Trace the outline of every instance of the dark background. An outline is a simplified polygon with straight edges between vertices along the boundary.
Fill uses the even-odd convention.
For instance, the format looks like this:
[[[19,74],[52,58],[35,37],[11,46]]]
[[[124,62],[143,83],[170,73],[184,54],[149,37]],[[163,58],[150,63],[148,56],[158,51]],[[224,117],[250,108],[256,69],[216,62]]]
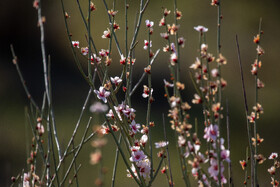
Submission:
[[[267,157],[273,152],[280,152],[280,145],[278,137],[280,128],[279,123],[280,100],[279,95],[280,90],[279,57],[280,2],[276,0],[263,1],[259,0],[237,0],[223,2],[222,7],[223,16],[222,29],[222,53],[228,60],[228,64],[223,67],[223,76],[228,82],[228,86],[224,93],[224,99],[228,98],[229,104],[231,131],[232,161],[234,172],[234,181],[238,187],[243,183],[243,172],[239,164],[239,160],[244,159],[247,145],[246,124],[240,76],[235,44],[235,34],[239,36],[241,52],[245,76],[246,86],[250,111],[254,103],[254,78],[250,72],[251,65],[254,61],[256,54],[255,45],[252,41],[258,30],[259,20],[261,16],[263,21],[262,27],[264,32],[261,43],[265,51],[265,55],[261,58],[263,66],[260,72],[260,79],[264,81],[266,87],[260,91],[260,101],[265,110],[258,124],[258,131],[265,140],[259,149],[262,154]],[[24,1],[0,1],[0,36],[1,40],[0,51],[0,160],[0,186],[10,185],[10,177],[16,175],[26,168],[26,156],[28,147],[25,142],[30,142],[31,133],[30,128],[25,126],[24,107],[29,104],[12,61],[10,49],[10,44],[14,45],[15,51],[19,59],[19,64],[31,93],[40,105],[44,87],[40,45],[40,33],[37,24],[37,12],[32,6],[33,0]],[[46,50],[52,60],[52,79],[54,106],[58,128],[59,139],[65,144],[68,140],[76,122],[88,90],[88,86],[79,73],[75,65],[67,38],[63,18],[60,1],[43,1],[43,14],[46,18],[45,28],[46,40]],[[203,25],[209,28],[207,35],[207,42],[212,53],[216,54],[216,8],[210,6],[210,1],[203,0],[189,1],[178,0],[178,7],[183,13],[179,33],[186,38],[186,45],[182,52],[182,79],[186,84],[185,99],[190,103],[194,93],[194,90],[188,75],[188,68],[194,61],[197,54],[196,50],[198,46],[198,34],[192,27],[199,25]],[[163,78],[169,78],[167,54],[161,52],[153,67],[153,82],[155,101],[153,105],[152,119],[156,122],[158,133],[153,140],[157,141],[163,138],[160,115],[167,112],[168,108],[163,95]],[[150,3],[143,20],[149,19],[155,22],[152,50],[162,49],[165,43],[158,34],[165,31],[157,25],[160,19],[162,7],[173,9],[173,4],[166,0],[157,0]],[[97,1],[92,23],[93,36],[98,49],[107,48],[107,41],[100,38],[104,30],[109,27],[104,6],[101,2]],[[70,29],[73,34],[73,40],[79,40],[82,47],[86,45],[85,36],[85,30],[75,2],[66,2],[66,9],[70,16]],[[92,186],[97,172],[96,167],[89,165],[89,154],[93,149],[88,145],[81,154],[80,161],[83,165],[80,175],[82,186]],[[138,39],[140,44],[136,47],[135,83],[139,78],[147,62],[142,40],[148,38],[143,26]],[[141,85],[133,98],[133,107],[137,109],[137,121],[145,122],[145,101],[141,96],[142,89]],[[115,16],[121,28],[117,33],[123,52],[124,44],[123,1],[117,1],[116,9],[120,12]],[[272,161],[267,161],[260,167],[260,186],[269,185],[270,177],[266,170],[272,165]],[[105,151],[105,164],[109,169],[107,180],[111,177],[113,159],[111,151],[115,144],[111,141]],[[115,46],[113,48],[114,54],[110,72],[111,76],[119,75],[121,70]],[[138,5],[138,1],[130,1],[129,12],[129,28],[133,28],[135,15]],[[131,180],[126,178],[124,166],[120,165],[118,186],[130,184]],[[193,107],[192,117],[201,117],[200,107]],[[173,147],[173,171],[178,167],[176,151]],[[180,178],[182,173],[178,173],[174,183],[178,186],[182,185]],[[161,175],[154,185],[159,185],[164,179]],[[110,8],[113,1],[108,1]],[[87,1],[81,1],[84,6]],[[132,34],[128,35],[130,41]]]

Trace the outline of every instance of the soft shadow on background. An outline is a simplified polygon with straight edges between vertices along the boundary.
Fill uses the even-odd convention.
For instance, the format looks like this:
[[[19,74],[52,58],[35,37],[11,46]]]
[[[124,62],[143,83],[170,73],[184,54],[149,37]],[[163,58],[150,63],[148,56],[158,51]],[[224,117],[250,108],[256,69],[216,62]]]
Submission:
[[[254,79],[250,72],[251,65],[254,61],[256,52],[253,37],[258,31],[259,18],[262,17],[264,34],[260,45],[265,49],[265,54],[262,58],[262,68],[259,76],[266,86],[260,92],[260,100],[264,108],[264,112],[258,125],[258,130],[265,141],[260,147],[260,152],[268,157],[271,152],[280,152],[279,130],[280,90],[279,57],[280,1],[274,0],[265,1],[259,0],[223,1],[222,8],[223,15],[222,30],[222,53],[228,59],[228,63],[223,70],[223,77],[229,82],[224,94],[224,99],[228,98],[230,115],[233,174],[236,185],[241,186],[243,179],[243,173],[239,164],[239,160],[244,159],[247,144],[246,127],[246,117],[244,111],[241,82],[235,44],[235,35],[238,34],[239,38],[249,104],[251,108],[254,101]],[[24,1],[0,1],[0,36],[1,40],[0,51],[0,150],[0,186],[6,186],[10,184],[10,178],[26,168],[26,158],[27,152],[26,141],[30,143],[31,132],[29,127],[25,127],[24,107],[29,104],[13,64],[9,45],[13,44],[24,76],[32,94],[37,102],[41,103],[43,91],[43,86],[39,28],[37,26],[37,14],[30,0]],[[46,17],[45,31],[46,35],[46,49],[52,60],[52,79],[54,106],[60,139],[65,145],[76,122],[83,103],[89,88],[79,73],[74,63],[67,38],[63,20],[63,16],[59,0],[43,1],[43,13]],[[181,28],[179,32],[186,40],[186,45],[182,52],[182,73],[182,78],[187,86],[184,98],[190,103],[194,93],[194,89],[188,76],[188,68],[194,61],[197,54],[198,40],[198,34],[192,27],[199,25],[203,25],[209,28],[207,35],[207,42],[212,53],[216,54],[216,9],[210,6],[210,1],[202,0],[178,0],[178,8],[184,13],[180,22]],[[168,107],[163,94],[163,78],[169,78],[169,71],[167,67],[168,56],[161,52],[153,67],[153,79],[154,95],[156,100],[152,107],[152,119],[156,122],[158,134],[153,139],[157,141],[163,138],[160,115],[168,112]],[[151,1],[144,18],[155,21],[153,40],[153,50],[161,49],[165,44],[158,34],[164,31],[157,26],[161,16],[162,7],[173,8],[172,2],[165,0]],[[96,1],[97,9],[94,13],[92,26],[94,39],[99,49],[107,47],[107,41],[100,38],[104,30],[109,27],[106,12],[101,1]],[[73,40],[80,40],[81,46],[86,45],[85,36],[85,30],[75,2],[71,1],[66,8],[71,17],[70,25]],[[93,186],[97,171],[97,167],[89,165],[89,155],[92,149],[88,144],[78,159],[84,165],[80,172],[81,186]],[[143,41],[147,36],[142,26],[139,37],[139,44],[136,49],[135,82],[141,75],[147,61],[143,48]],[[137,121],[145,122],[145,101],[141,96],[142,86],[134,96],[132,104],[137,111]],[[108,168],[107,180],[110,180],[112,171],[114,142],[110,141],[109,145],[105,148],[105,164]],[[267,186],[270,182],[270,177],[267,170],[273,163],[267,161],[259,167],[260,186]],[[121,42],[124,38],[123,27],[123,1],[118,1],[116,7],[119,11],[116,18],[122,29],[116,32]],[[131,179],[126,178],[125,166],[121,165],[118,175],[117,186],[130,185]],[[129,25],[132,31],[134,23],[135,12],[138,6],[138,1],[130,0],[129,16]],[[115,55],[111,67],[110,76],[119,75],[121,70],[118,62],[119,56]],[[173,147],[172,151],[173,172],[178,167],[176,151]],[[202,117],[199,107],[194,107],[191,113],[192,117]],[[177,172],[175,179],[176,186],[182,186],[181,173]],[[160,176],[155,182],[155,186],[162,184],[166,185],[164,177]],[[170,142],[176,143],[174,139],[170,138]],[[122,41],[120,45],[125,48]],[[112,1],[107,1],[110,6]],[[93,115],[88,112],[87,116]],[[169,137],[173,134],[169,132]],[[109,182],[104,185],[109,186]]]

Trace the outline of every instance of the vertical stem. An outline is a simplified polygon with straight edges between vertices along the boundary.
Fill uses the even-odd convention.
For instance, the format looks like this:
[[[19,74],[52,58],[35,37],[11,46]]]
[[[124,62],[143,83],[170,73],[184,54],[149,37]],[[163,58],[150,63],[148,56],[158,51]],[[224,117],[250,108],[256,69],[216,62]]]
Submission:
[[[227,139],[228,149],[231,155],[231,153],[230,144],[230,129],[229,118],[229,114],[228,99],[226,101],[226,108],[227,116],[226,120],[227,124],[226,122],[227,126]],[[234,186],[232,175],[232,163],[231,160],[228,164],[228,174],[229,184],[231,187],[235,187]],[[231,156],[230,154],[230,158]]]
[[[112,182],[111,187],[114,187],[115,185],[116,174],[118,163],[119,153],[119,149],[117,146],[116,151],[114,165],[113,169]],[[118,143],[121,144],[122,139],[122,135],[120,133]]]
[[[173,183],[174,185],[173,180],[171,168],[171,166],[169,152],[168,145],[166,146],[167,156],[169,169],[170,175],[170,183],[171,181],[170,186],[173,187]],[[164,137],[166,142],[167,142],[167,137],[166,132],[165,121],[164,114],[162,114],[163,124]]]
[[[92,56],[91,47],[91,41],[90,43],[91,39],[90,27],[91,15],[91,7],[90,9],[91,0],[88,0],[88,19],[87,28],[89,41],[88,42],[88,77],[91,81],[91,54]],[[94,58],[93,56],[93,60],[95,60]]]
[[[217,58],[221,52],[221,42],[220,44],[221,38],[221,0],[219,0],[217,10],[218,8],[217,27]],[[218,176],[219,186],[222,186],[221,181],[221,148],[220,143],[221,145],[220,138],[220,133],[217,138],[218,142],[217,152],[218,156],[218,168],[219,172]],[[219,75],[218,78],[219,82],[218,93],[218,101],[221,105],[222,107],[222,95],[221,78],[222,75],[221,70],[221,66],[219,62],[218,64]],[[219,114],[218,121],[218,128],[221,133],[221,119]]]
[[[147,109],[146,124],[147,128],[149,126],[151,114],[151,110],[152,94],[151,90],[152,88],[151,77],[152,69],[151,69],[149,74],[148,75],[148,84],[149,90],[148,105]],[[152,128],[150,125],[149,130],[149,134],[148,132],[149,140],[149,145],[151,160],[151,165],[150,178],[153,178],[153,163],[152,140],[152,131],[151,133]],[[150,41],[151,43],[150,36],[150,29],[148,29],[148,66],[152,65],[150,63]]]
[[[257,148],[257,116],[256,118],[254,122],[254,136],[256,143],[255,141],[256,145],[255,143],[255,149],[254,156],[257,156],[258,152]],[[258,100],[258,71],[257,74],[255,76],[255,105],[257,108]],[[257,168],[258,164],[257,163],[256,157],[251,158],[254,159],[255,164],[254,171],[254,182],[255,186],[258,186]],[[262,18],[260,18],[259,27],[259,33],[258,33],[261,38],[261,28]],[[261,55],[257,54],[257,72],[259,69],[259,62],[260,56]],[[258,46],[260,42],[261,41],[259,41]],[[257,115],[257,113],[256,112],[256,117]]]
[[[53,131],[56,144],[58,152],[59,160],[61,159],[61,151],[60,147],[57,133],[55,120],[54,118],[54,114],[50,97],[49,85],[49,81],[48,76],[46,54],[45,50],[44,33],[44,29],[41,12],[41,1],[39,1],[38,14],[38,20],[40,28],[41,36],[41,48],[43,64],[44,76],[45,87],[48,103],[48,105],[50,109],[50,114],[52,122],[53,127]]]
[[[254,149],[252,143],[252,131],[251,127],[249,123],[249,121],[250,120],[246,119],[247,124],[247,130],[249,146],[250,151],[251,155],[251,186],[254,186],[254,174],[255,162],[253,158],[254,154]],[[248,114],[248,107],[246,93],[245,85],[244,81],[243,70],[241,60],[240,50],[239,47],[238,37],[236,34],[236,39],[237,53],[240,69],[241,78],[243,91],[244,101],[245,113],[247,119]]]

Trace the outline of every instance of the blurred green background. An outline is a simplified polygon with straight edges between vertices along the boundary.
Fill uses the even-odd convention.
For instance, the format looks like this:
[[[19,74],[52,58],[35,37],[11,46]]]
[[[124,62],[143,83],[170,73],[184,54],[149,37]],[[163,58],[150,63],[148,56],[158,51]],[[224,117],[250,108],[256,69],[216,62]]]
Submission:
[[[280,152],[280,142],[277,136],[280,130],[278,113],[280,109],[279,85],[280,79],[279,71],[280,67],[279,61],[280,41],[279,37],[280,21],[280,1],[276,0],[236,0],[234,1],[223,1],[222,8],[223,19],[222,24],[222,53],[228,60],[228,64],[223,67],[223,76],[228,82],[228,86],[224,92],[224,99],[228,98],[230,115],[232,159],[234,180],[236,186],[241,186],[243,181],[243,172],[239,164],[239,160],[244,159],[247,144],[246,124],[240,76],[235,44],[235,35],[238,34],[239,38],[249,104],[251,110],[254,100],[254,79],[250,72],[251,65],[254,61],[256,54],[255,45],[252,41],[258,30],[259,20],[261,16],[263,21],[262,27],[264,32],[261,43],[265,51],[265,55],[261,58],[263,66],[259,75],[265,84],[265,88],[260,91],[260,101],[265,110],[258,124],[258,129],[261,137],[265,140],[258,150],[267,157],[273,152]],[[32,6],[33,0],[23,1],[0,1],[0,36],[1,40],[0,51],[0,151],[0,186],[6,186],[10,184],[10,177],[16,175],[26,168],[26,140],[30,142],[31,131],[29,127],[25,127],[24,107],[29,104],[12,61],[12,57],[9,46],[12,42],[19,59],[19,63],[28,86],[37,103],[41,104],[42,96],[44,87],[43,80],[40,46],[40,34],[37,25],[37,12]],[[58,128],[59,139],[65,146],[75,125],[88,90],[88,86],[79,73],[74,63],[66,34],[60,1],[50,0],[42,2],[43,14],[46,18],[45,28],[47,53],[51,55],[52,63],[52,79],[54,106]],[[209,5],[211,0],[178,0],[178,7],[183,13],[179,32],[186,40],[186,45],[182,51],[182,73],[182,78],[187,85],[184,97],[190,103],[193,96],[194,90],[188,75],[188,68],[194,61],[197,54],[198,40],[198,34],[192,27],[202,25],[209,28],[207,35],[207,42],[212,53],[216,54],[216,8]],[[152,120],[156,122],[154,141],[163,140],[161,113],[167,113],[168,109],[163,93],[163,78],[169,78],[169,71],[167,67],[168,55],[161,52],[153,67],[153,82],[155,102],[152,106]],[[158,27],[158,23],[162,16],[162,7],[173,8],[172,0],[153,0],[149,5],[143,20],[149,19],[155,22],[154,33],[152,37],[154,51],[165,46],[165,41],[159,37],[159,33],[164,32],[162,28]],[[101,1],[93,1],[98,8],[94,13],[92,27],[94,39],[98,49],[107,48],[108,43],[100,37],[109,25],[105,9]],[[81,46],[86,46],[85,31],[75,0],[66,3],[66,10],[70,16],[70,29],[74,40],[79,40]],[[89,165],[89,156],[93,149],[88,143],[78,159],[82,164],[79,178],[82,186],[93,186],[98,172],[97,167]],[[139,79],[147,62],[146,54],[143,48],[143,40],[148,38],[143,26],[138,37],[139,43],[136,49],[136,60],[134,77],[134,83]],[[142,88],[140,85],[138,92],[134,95],[132,105],[138,111],[136,120],[140,123],[144,123],[145,119],[146,102],[141,96]],[[108,167],[108,172],[106,179],[110,181],[112,170],[114,144],[110,136],[110,142],[104,150],[104,165]],[[124,50],[123,15],[124,5],[123,1],[117,1],[116,8],[120,12],[115,17],[121,28],[117,33],[123,52]],[[270,177],[267,170],[272,164],[270,160],[259,166],[260,186],[267,186],[270,182]],[[134,182],[126,177],[126,170],[121,160],[116,186],[134,186]],[[176,186],[182,186],[181,174],[178,168],[177,154],[174,148],[171,148],[172,164]],[[133,0],[127,0],[130,5],[129,12],[129,42],[131,39],[135,13],[138,7],[139,1]],[[113,48],[114,54],[110,72],[111,76],[119,75],[121,71],[115,46]],[[193,107],[191,114],[192,118],[197,117],[202,118],[200,107]],[[167,185],[163,175],[156,179],[154,186]],[[172,132],[169,132],[170,141],[173,146],[176,140],[172,139]],[[92,115],[87,111],[83,124],[84,128],[88,116]],[[86,0],[81,0],[82,4],[86,4]],[[112,7],[112,0],[107,4]],[[104,184],[109,187],[110,182]]]

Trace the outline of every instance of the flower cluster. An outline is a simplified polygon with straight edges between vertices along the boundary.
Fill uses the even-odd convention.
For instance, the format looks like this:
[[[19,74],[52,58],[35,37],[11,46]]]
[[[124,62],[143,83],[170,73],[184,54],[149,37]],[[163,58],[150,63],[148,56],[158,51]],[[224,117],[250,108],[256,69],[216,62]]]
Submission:
[[[271,154],[268,159],[273,160],[273,166],[272,166],[267,170],[270,175],[272,176],[271,179],[271,183],[273,187],[277,187],[279,185],[279,181],[275,179],[276,170],[280,168],[280,163],[278,159],[277,161],[278,155],[278,153],[271,153]]]

